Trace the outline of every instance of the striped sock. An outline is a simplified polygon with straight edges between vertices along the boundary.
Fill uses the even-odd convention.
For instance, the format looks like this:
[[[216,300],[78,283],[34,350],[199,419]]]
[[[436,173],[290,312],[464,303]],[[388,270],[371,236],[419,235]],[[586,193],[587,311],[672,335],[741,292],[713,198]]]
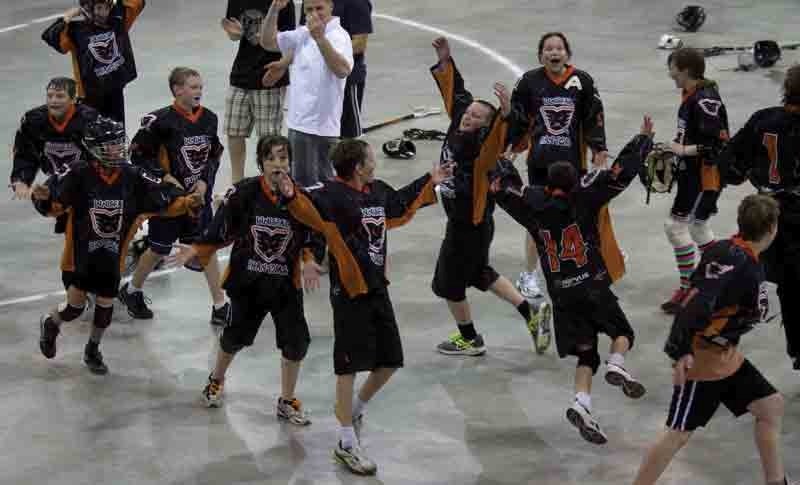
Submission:
[[[694,244],[690,244],[690,245],[674,248],[674,251],[680,277],[680,285],[682,289],[689,289],[689,279],[695,267],[695,258],[696,252]]]

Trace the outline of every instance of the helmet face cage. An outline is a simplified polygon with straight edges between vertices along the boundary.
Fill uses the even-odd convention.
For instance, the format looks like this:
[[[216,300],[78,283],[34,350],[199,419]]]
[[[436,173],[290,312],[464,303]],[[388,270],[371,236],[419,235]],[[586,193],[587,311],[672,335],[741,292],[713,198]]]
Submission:
[[[111,6],[115,5],[115,0],[79,0],[79,7],[81,11],[83,16],[88,20],[94,20],[94,9],[95,5],[100,4],[107,4]]]
[[[641,180],[649,192],[662,193],[667,193],[671,191],[674,181],[674,176],[676,172],[677,160],[674,153],[665,144],[656,144],[653,149],[647,157],[640,173]]]
[[[117,167],[129,163],[128,150],[128,139],[124,128],[122,124],[106,118],[99,118],[89,125],[83,139],[83,143],[88,152],[98,161],[103,165],[109,167]]]

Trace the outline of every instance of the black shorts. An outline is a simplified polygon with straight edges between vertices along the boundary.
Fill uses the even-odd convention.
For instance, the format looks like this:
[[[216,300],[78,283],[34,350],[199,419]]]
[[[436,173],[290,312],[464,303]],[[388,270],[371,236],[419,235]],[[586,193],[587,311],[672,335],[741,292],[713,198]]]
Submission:
[[[211,206],[207,204],[203,208],[197,218],[187,214],[176,217],[163,217],[157,216],[149,219],[148,239],[151,250],[157,254],[164,256],[169,255],[173,244],[180,239],[180,243],[191,244],[201,235],[203,231],[210,223],[213,217]]]
[[[365,82],[353,82],[349,76],[346,82],[344,94],[340,134],[342,138],[356,138],[361,136],[363,132],[361,121],[361,109],[365,87]]]
[[[493,218],[489,217],[477,226],[467,223],[448,220],[445,235],[439,254],[432,284],[432,290],[436,296],[455,302],[463,301],[466,297],[466,288],[473,287],[481,291],[485,291],[498,280],[499,275],[489,264],[489,252],[494,232]]]
[[[267,314],[271,314],[275,327],[276,347],[282,350],[286,348],[297,349],[306,349],[310,341],[310,334],[304,314],[302,290],[297,289],[289,283],[283,288],[277,290],[272,286],[254,285],[246,291],[238,292],[234,294],[228,293],[231,303],[231,321],[223,330],[220,340],[221,348],[228,353],[252,345],[262,323]]]
[[[83,99],[83,103],[97,110],[100,115],[110,118],[125,125],[125,111],[124,88],[120,87],[103,92],[90,88],[87,91]]]
[[[560,357],[577,354],[577,345],[591,345],[596,348],[598,343],[598,335],[602,332],[613,340],[623,336],[627,337],[632,349],[635,336],[632,328],[616,297],[609,288],[601,290],[593,290],[580,300],[572,300],[568,302],[560,302],[554,298],[553,317],[557,348]]]
[[[766,379],[746,358],[743,364],[732,376],[716,381],[697,381],[687,380],[684,386],[675,386],[668,414],[666,426],[671,429],[679,431],[693,431],[699,427],[703,427],[710,421],[721,402],[737,417],[748,412],[748,406],[755,401],[776,394],[776,390]]]
[[[387,290],[371,290],[371,292],[351,299],[341,295],[331,295],[334,321],[334,370],[336,375],[345,375],[363,371],[369,371],[379,368],[403,368],[403,349],[393,308]]]
[[[528,180],[530,186],[546,186],[548,182],[548,166],[536,166],[530,163],[529,163],[527,168],[528,170]]]
[[[676,219],[684,222],[707,221],[718,211],[717,207],[717,203],[720,193],[717,191],[702,191],[701,177],[690,170],[682,170],[678,172],[676,180],[677,184],[677,192],[671,210],[671,216]]]
[[[66,290],[71,286],[88,293],[94,294],[97,296],[107,298],[115,298],[118,294],[121,277],[118,266],[114,269],[108,268],[108,271],[100,271],[99,268],[104,268],[109,265],[97,265],[92,267],[93,269],[86,272],[62,271],[62,282]]]

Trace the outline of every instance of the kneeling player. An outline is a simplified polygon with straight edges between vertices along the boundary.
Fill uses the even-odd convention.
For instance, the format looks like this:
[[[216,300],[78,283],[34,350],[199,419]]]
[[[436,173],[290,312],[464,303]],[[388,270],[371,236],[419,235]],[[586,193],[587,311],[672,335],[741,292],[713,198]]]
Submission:
[[[119,287],[121,266],[129,240],[142,219],[158,213],[168,216],[176,216],[198,208],[202,201],[196,196],[180,197],[184,192],[128,163],[125,129],[121,124],[106,118],[99,118],[88,125],[83,142],[92,159],[71,166],[49,179],[47,184],[34,187],[32,196],[37,210],[44,215],[57,216],[70,209],[67,222],[65,247],[62,259],[62,279],[67,291],[67,302],[43,317],[40,322],[40,348],[45,357],[52,358],[56,355],[56,341],[61,323],[75,320],[84,311],[87,292],[97,296],[92,331],[84,353],[84,362],[94,374],[106,374],[108,369],[99,350],[99,343],[112,318],[113,302]]]
[[[698,267],[691,276],[691,285],[684,305],[676,316],[664,351],[675,361],[673,375],[674,389],[666,424],[667,429],[646,454],[633,484],[638,485],[655,484],[676,453],[688,442],[694,430],[707,424],[722,403],[737,417],[749,412],[755,416],[755,439],[761,458],[765,480],[768,485],[788,485],[780,452],[781,423],[784,406],[783,398],[756,368],[742,354],[737,347],[741,337],[765,317],[767,300],[763,269],[758,258],[771,244],[777,233],[779,207],[775,199],[762,195],[750,195],[743,200],[738,209],[739,234],[728,240],[721,241],[704,253]]]
[[[149,221],[149,247],[139,259],[131,282],[120,289],[119,298],[126,306],[131,316],[138,319],[149,319],[153,317],[153,313],[146,303],[142,288],[146,279],[164,257],[170,254],[173,243],[179,239],[185,243],[192,243],[212,220],[211,198],[215,178],[223,148],[217,136],[217,115],[200,104],[203,87],[202,79],[196,70],[180,66],[171,72],[168,81],[175,99],[172,105],[143,116],[141,127],[131,143],[132,159],[133,163],[163,175],[165,180],[202,198],[206,204],[198,216],[185,216],[178,218],[166,218],[156,217]],[[215,254],[202,269],[192,262],[188,268],[204,272],[212,299],[211,324],[220,327],[228,321],[230,310],[219,283],[220,277],[217,259]]]
[[[310,340],[308,326],[304,316],[300,271],[302,248],[310,232],[290,215],[285,200],[276,188],[281,174],[288,173],[290,164],[289,140],[281,136],[267,136],[260,139],[257,149],[257,159],[263,176],[244,179],[230,189],[207,231],[194,245],[182,247],[175,260],[182,264],[198,256],[202,265],[213,259],[218,249],[233,244],[229,267],[223,285],[231,301],[232,312],[231,321],[222,331],[216,365],[203,392],[208,407],[218,407],[222,401],[225,374],[238,351],[252,344],[264,318],[270,312],[275,325],[277,346],[282,350],[281,395],[277,404],[277,416],[297,425],[311,424],[294,393],[301,362],[306,354]],[[312,258],[307,258],[303,268],[307,288],[319,287],[319,268]]]
[[[575,380],[575,402],[566,412],[567,418],[587,441],[597,444],[606,444],[606,436],[591,414],[590,390],[593,376],[599,369],[598,334],[604,333],[612,339],[605,377],[609,384],[621,387],[626,396],[637,399],[645,395],[645,389],[624,367],[624,357],[634,343],[634,332],[610,287],[611,281],[600,250],[600,237],[597,227],[597,220],[601,210],[631,183],[652,145],[652,121],[646,116],[641,131],[624,149],[610,169],[589,172],[579,180],[575,167],[569,162],[556,162],[548,168],[548,185],[522,188],[522,181],[515,169],[509,164],[500,176],[493,177],[491,188],[499,205],[528,230],[537,245],[553,305],[557,349],[561,357],[572,355],[578,358]]]

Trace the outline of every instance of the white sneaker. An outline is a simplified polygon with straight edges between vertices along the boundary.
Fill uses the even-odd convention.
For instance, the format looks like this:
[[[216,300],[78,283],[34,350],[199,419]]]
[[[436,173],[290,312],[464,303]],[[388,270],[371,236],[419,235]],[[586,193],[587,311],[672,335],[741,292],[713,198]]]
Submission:
[[[363,475],[374,475],[377,470],[376,464],[368,458],[358,444],[354,444],[353,448],[344,449],[339,441],[333,451],[333,456],[337,461],[345,466],[351,471],[356,474]]]
[[[517,289],[519,290],[523,297],[529,300],[533,300],[543,298],[544,295],[539,287],[535,272],[521,272],[516,284]]]
[[[311,420],[303,408],[302,403],[296,398],[289,402],[287,402],[280,398],[279,397],[276,407],[276,413],[277,417],[297,426],[306,426],[311,424]]]
[[[645,387],[639,382],[628,372],[624,368],[607,362],[607,371],[605,375],[606,380],[611,386],[621,387],[624,394],[628,397],[634,399],[640,399],[646,392]]]
[[[607,443],[607,437],[598,424],[591,415],[592,414],[576,401],[566,412],[566,416],[570,423],[574,425],[579,431],[582,437],[589,442],[595,444],[603,444]]]

